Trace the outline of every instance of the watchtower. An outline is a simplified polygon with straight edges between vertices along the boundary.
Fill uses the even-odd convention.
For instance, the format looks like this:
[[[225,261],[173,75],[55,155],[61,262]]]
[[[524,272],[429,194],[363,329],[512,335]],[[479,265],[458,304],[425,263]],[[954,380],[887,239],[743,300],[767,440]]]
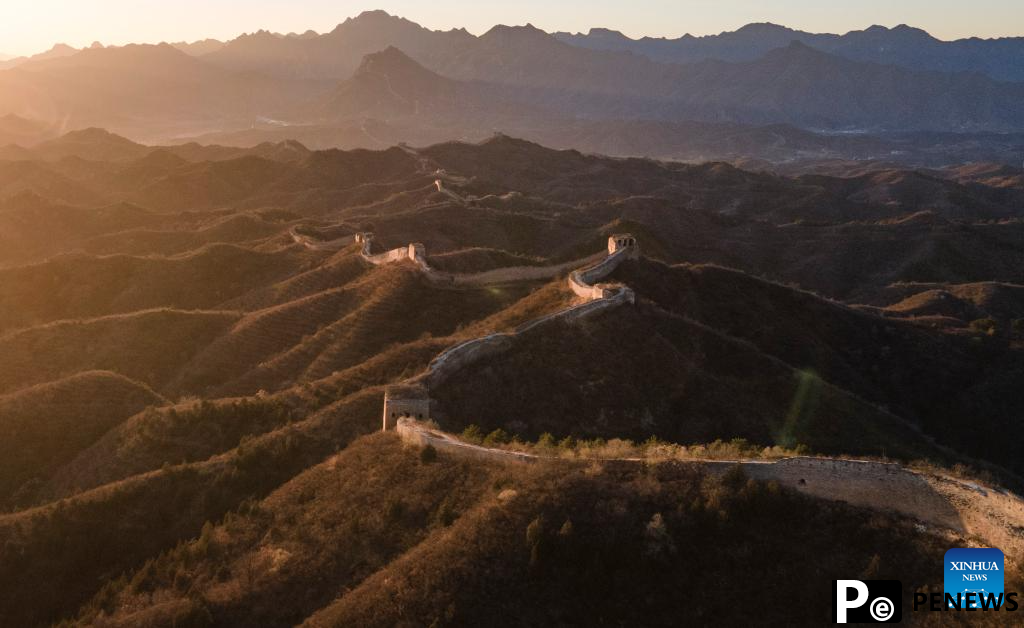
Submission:
[[[383,431],[394,429],[399,419],[405,417],[411,418],[420,421],[430,420],[430,400],[426,390],[419,386],[395,385],[386,388],[384,398]]]
[[[629,257],[639,257],[639,246],[635,237],[631,234],[613,234],[608,239],[608,254],[610,255],[624,249],[631,249]]]
[[[424,244],[420,243],[410,243],[408,246],[408,255],[409,259],[414,260],[418,257],[422,259],[426,257],[426,250]]]

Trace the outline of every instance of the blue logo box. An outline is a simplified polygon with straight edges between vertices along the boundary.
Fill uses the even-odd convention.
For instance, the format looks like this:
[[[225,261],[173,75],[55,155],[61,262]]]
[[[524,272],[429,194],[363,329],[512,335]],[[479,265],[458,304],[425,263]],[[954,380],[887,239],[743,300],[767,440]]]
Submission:
[[[947,551],[944,560],[944,592],[955,600],[958,593],[962,596],[961,609],[982,609],[981,596],[988,600],[991,594],[997,601],[1004,592],[1004,556],[1001,550],[993,548],[955,548]],[[967,593],[973,593],[972,601],[968,601]]]

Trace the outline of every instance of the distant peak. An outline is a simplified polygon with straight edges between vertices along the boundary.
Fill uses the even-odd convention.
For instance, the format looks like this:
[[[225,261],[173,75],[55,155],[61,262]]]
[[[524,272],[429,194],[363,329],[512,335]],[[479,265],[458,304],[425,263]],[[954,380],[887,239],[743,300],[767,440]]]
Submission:
[[[56,140],[57,142],[64,141],[68,141],[94,143],[105,143],[136,144],[130,140],[115,134],[105,129],[96,127],[89,127],[87,128],[70,131]]]
[[[435,75],[395,46],[389,46],[383,50],[365,55],[355,75],[370,73],[408,77],[412,75]]]
[[[378,28],[387,28],[400,25],[405,26],[419,26],[414,23],[409,21],[404,18],[390,14],[382,10],[371,10],[365,11],[354,17],[350,17],[335,27],[331,33],[335,34],[344,32],[349,29]]]
[[[629,38],[620,31],[606,28],[596,27],[598,28],[591,28],[586,36],[604,39],[618,39],[625,40]]]
[[[376,9],[364,11],[355,17],[348,17],[342,25],[360,24],[364,25],[403,21],[403,18],[391,14],[383,10]]]
[[[931,40],[935,40],[935,38],[925,30],[905,24],[900,24],[891,28],[879,25],[873,25],[863,31],[863,33],[878,36],[898,36],[905,39],[914,39],[922,41]]]
[[[787,27],[769,22],[757,22],[745,25],[737,30],[737,33],[753,34],[763,33],[794,32],[793,30]]]
[[[904,24],[900,24],[892,29],[893,32],[905,36],[912,36],[924,39],[934,39],[928,32],[922,29]]]
[[[359,20],[364,19],[391,19],[396,18],[386,11],[379,9],[369,10],[361,12],[357,17],[349,19]]]
[[[376,69],[369,66],[398,64],[409,65],[419,65],[401,50],[393,45],[389,45],[383,50],[365,55],[362,61],[361,67],[366,67],[369,69]]]
[[[522,26],[496,25],[483,35],[481,39],[491,39],[500,38],[506,40],[517,39],[538,41],[544,39],[553,39],[548,33],[535,27],[530,22]]]
[[[117,136],[105,129],[97,127],[89,127],[87,128],[70,131],[63,136],[64,138],[83,139],[104,139]]]

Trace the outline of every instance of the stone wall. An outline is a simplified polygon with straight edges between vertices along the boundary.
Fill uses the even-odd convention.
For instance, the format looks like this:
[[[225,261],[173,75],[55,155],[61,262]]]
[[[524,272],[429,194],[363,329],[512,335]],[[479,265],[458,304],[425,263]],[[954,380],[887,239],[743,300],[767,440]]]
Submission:
[[[612,287],[597,283],[609,275],[624,261],[633,257],[632,249],[619,249],[596,264],[587,268],[569,273],[569,286],[577,296],[590,300],[608,298]]]
[[[636,255],[635,246],[615,251],[590,268],[570,273],[569,284],[576,294],[585,298],[585,302],[525,323],[508,333],[496,333],[462,342],[447,349],[433,359],[425,372],[403,383],[417,390],[428,390],[441,384],[453,374],[485,357],[498,354],[511,348],[517,335],[557,321],[574,322],[602,311],[635,301],[635,295],[629,287],[618,285],[587,285],[585,281],[596,281],[607,276],[624,260]],[[424,403],[412,403],[410,394],[400,398],[396,393],[388,392],[385,397],[385,413],[383,427],[385,431],[395,427],[395,420],[403,416],[423,419],[421,414],[429,415],[429,399]],[[411,244],[403,249],[396,249],[380,255],[370,255],[368,251],[372,234],[358,234],[357,239],[363,246],[362,256],[373,264],[389,256],[400,257],[397,252],[404,252],[404,259],[413,259],[429,277],[445,276],[452,277],[432,270],[426,263],[423,244]],[[408,412],[402,402],[411,404]]]
[[[922,476],[897,464],[862,460],[797,457],[772,462],[748,461],[741,463],[747,475],[758,480],[775,481],[782,485],[815,497],[847,502],[853,505],[897,512],[936,525],[964,532],[957,512],[942,495],[936,494]],[[728,462],[706,462],[706,466],[712,473],[720,473],[737,464]]]
[[[599,261],[606,255],[602,252],[582,259],[559,264],[544,266],[518,266],[495,269],[478,273],[452,275],[454,285],[463,286],[481,286],[497,284],[533,281],[552,278],[576,268]]]
[[[917,472],[892,463],[846,459],[797,457],[773,461],[693,461],[713,474],[722,474],[738,464],[750,478],[774,482],[813,497],[846,502],[856,506],[895,512],[929,525],[967,535],[974,535],[1003,550],[1011,561],[1018,564],[1024,554],[1024,541],[1019,530],[1024,529],[1024,501],[1014,494],[945,476]],[[626,286],[598,284],[624,260],[637,256],[639,251],[632,236],[623,233],[609,238],[608,256],[592,266],[569,273],[569,287],[586,302],[522,324],[510,333],[497,333],[459,343],[438,355],[423,374],[406,381],[403,386],[391,388],[385,393],[384,430],[395,429],[404,441],[420,446],[428,445],[458,455],[502,462],[530,462],[540,459],[534,455],[472,445],[422,423],[430,417],[429,387],[441,384],[451,375],[485,357],[511,349],[517,335],[556,321],[575,321],[603,310],[636,301],[633,291]],[[432,278],[444,277],[453,283],[459,283],[456,277],[430,270],[422,246],[414,244],[375,256],[369,256],[369,238],[357,236],[357,242],[363,242],[363,257],[389,260],[412,259]],[[493,270],[489,278],[506,276]]]
[[[908,469],[899,464],[849,459],[796,457],[772,461],[749,460],[731,461],[693,460],[693,464],[713,475],[722,475],[739,464],[747,476],[763,481],[774,481],[783,486],[815,498],[846,502],[855,506],[900,514],[927,526],[981,539],[990,546],[1002,549],[1011,563],[1020,564],[1024,556],[1024,542],[1020,530],[1024,528],[1024,500],[1012,493],[947,476]],[[453,436],[430,428],[412,419],[400,419],[396,427],[403,441],[420,446],[431,445],[436,449],[458,455],[500,462],[532,462],[546,458],[531,454],[484,447],[464,442]],[[643,462],[638,459],[625,459],[624,462]]]
[[[420,447],[431,446],[440,451],[466,457],[499,462],[529,462],[536,461],[536,457],[529,454],[489,448],[470,444],[438,431],[427,428],[410,419],[403,418],[398,421],[395,429],[404,442]]]

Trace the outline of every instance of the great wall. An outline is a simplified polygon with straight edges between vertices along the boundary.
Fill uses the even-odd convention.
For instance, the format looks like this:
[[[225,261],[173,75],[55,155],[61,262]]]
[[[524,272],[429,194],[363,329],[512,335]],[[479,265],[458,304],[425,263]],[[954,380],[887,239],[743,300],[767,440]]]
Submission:
[[[1024,556],[1024,501],[1015,494],[940,473],[915,470],[896,463],[850,459],[801,456],[774,460],[686,460],[714,475],[721,475],[738,464],[751,479],[770,481],[816,498],[847,502],[856,506],[898,513],[940,533],[949,531],[1002,549],[1010,561],[1018,564]],[[431,281],[458,286],[483,285],[492,282],[539,279],[558,276],[573,264],[579,269],[568,272],[568,286],[581,302],[570,307],[523,324],[512,331],[495,333],[456,344],[434,358],[425,371],[385,390],[382,426],[384,431],[394,430],[407,443],[460,455],[501,462],[524,463],[557,458],[471,444],[431,426],[430,390],[458,371],[485,357],[503,352],[513,346],[516,335],[555,321],[572,322],[616,306],[635,303],[635,295],[627,285],[601,283],[622,261],[640,256],[636,239],[627,233],[610,236],[607,251],[569,264],[517,269],[500,269],[474,275],[461,275],[439,272],[428,265],[424,245],[415,243],[376,254],[371,253],[372,234],[358,233],[347,241],[361,244],[360,255],[369,264],[378,265],[409,260]],[[642,459],[627,459],[619,461],[642,463]]]

